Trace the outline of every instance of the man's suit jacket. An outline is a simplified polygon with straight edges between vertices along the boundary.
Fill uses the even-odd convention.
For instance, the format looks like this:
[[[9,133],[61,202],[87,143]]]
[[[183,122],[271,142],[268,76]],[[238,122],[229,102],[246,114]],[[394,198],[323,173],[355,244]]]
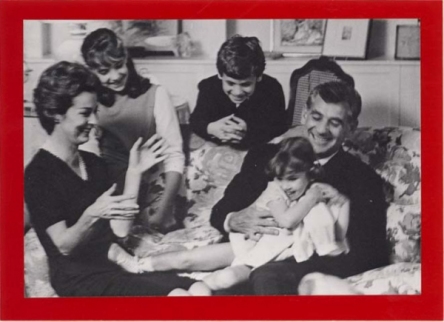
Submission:
[[[351,265],[355,266],[353,270],[359,272],[383,266],[388,264],[388,250],[386,236],[386,214],[387,206],[383,189],[383,181],[372,169],[357,158],[341,150],[323,166],[324,172],[324,177],[322,181],[331,185],[351,200],[350,221],[347,235],[351,250],[348,256],[351,261]],[[278,145],[267,144],[250,150],[245,159],[240,172],[234,178],[227,188],[223,197],[213,208],[210,220],[212,225],[219,230],[226,236],[223,226],[227,215],[231,212],[239,211],[251,205],[265,189],[269,180],[264,170],[271,158],[277,153]]]

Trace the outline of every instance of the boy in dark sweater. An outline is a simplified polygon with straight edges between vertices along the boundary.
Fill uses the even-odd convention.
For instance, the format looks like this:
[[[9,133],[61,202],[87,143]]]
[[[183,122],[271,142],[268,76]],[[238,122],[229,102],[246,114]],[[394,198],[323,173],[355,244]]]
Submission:
[[[218,53],[217,62],[218,74],[201,81],[198,86],[199,92],[196,106],[191,116],[190,122],[193,132],[206,139],[221,144],[225,143],[241,149],[267,142],[286,131],[285,108],[285,102],[282,87],[277,80],[263,73],[265,68],[265,56],[256,37],[247,37],[235,36],[224,42]]]

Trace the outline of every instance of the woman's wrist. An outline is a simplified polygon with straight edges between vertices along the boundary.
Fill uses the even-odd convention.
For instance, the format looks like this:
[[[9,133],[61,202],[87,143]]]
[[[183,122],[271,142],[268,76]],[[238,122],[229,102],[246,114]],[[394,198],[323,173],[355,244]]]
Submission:
[[[136,195],[138,194],[140,182],[142,177],[142,172],[135,168],[128,168],[125,179],[124,191],[122,192],[125,194],[132,194]]]
[[[131,166],[129,166],[126,173],[128,177],[128,175],[134,176],[143,174],[142,173],[141,170],[137,167]]]
[[[78,222],[80,226],[87,227],[91,226],[100,218],[92,213],[93,211],[93,209],[87,208],[83,213],[83,215],[79,218]]]

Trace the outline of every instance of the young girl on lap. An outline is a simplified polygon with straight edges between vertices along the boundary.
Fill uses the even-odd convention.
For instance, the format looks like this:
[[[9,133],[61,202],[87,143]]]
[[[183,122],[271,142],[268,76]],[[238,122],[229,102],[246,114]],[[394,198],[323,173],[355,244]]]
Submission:
[[[231,266],[213,273],[204,278],[202,282],[197,282],[188,290],[176,289],[170,295],[209,295],[213,291],[229,288],[242,282],[247,281],[252,270],[271,261],[279,261],[294,256],[298,262],[306,261],[316,253],[319,256],[336,256],[349,251],[346,235],[349,219],[349,200],[328,184],[314,183],[320,171],[315,165],[316,157],[310,142],[303,137],[287,138],[281,142],[279,151],[270,163],[268,171],[273,180],[269,182],[268,187],[255,202],[256,208],[270,211],[279,227],[279,235],[263,235],[258,241],[246,240],[243,234],[230,233],[230,244],[211,245],[186,252],[179,252],[161,255],[139,260],[136,268],[142,271],[165,270],[171,269],[184,270],[211,270],[211,264],[220,268],[224,260],[231,261],[234,256]],[[217,263],[212,264],[215,256],[219,257]]]

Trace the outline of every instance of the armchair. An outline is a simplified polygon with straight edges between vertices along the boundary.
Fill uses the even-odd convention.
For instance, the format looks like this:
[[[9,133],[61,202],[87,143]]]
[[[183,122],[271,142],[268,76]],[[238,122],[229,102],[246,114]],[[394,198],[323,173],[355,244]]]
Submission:
[[[354,81],[352,77],[344,72],[336,62],[326,57],[322,56],[318,59],[312,59],[301,68],[293,71],[290,80],[290,98],[287,111],[289,123],[289,127],[302,124],[301,123],[302,112],[308,98],[310,91],[315,87],[320,84],[331,81],[342,81],[349,84],[354,87]]]

